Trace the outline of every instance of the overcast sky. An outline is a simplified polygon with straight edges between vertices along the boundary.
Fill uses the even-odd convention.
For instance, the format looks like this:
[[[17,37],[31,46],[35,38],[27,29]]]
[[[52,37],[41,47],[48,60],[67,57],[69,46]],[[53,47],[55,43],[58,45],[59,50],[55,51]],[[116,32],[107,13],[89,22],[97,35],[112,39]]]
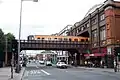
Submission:
[[[105,1],[106,0],[39,0],[39,2],[25,1],[23,3],[22,23],[22,30],[21,39],[26,39],[27,36],[31,34],[32,35],[48,35],[56,33],[63,29],[63,28],[69,24],[73,25],[76,22],[80,21],[84,16],[90,8],[96,4],[98,4]],[[2,28],[5,33],[9,32],[13,33],[16,37],[18,39],[19,20],[20,6],[20,0],[1,0],[0,3],[0,28]]]

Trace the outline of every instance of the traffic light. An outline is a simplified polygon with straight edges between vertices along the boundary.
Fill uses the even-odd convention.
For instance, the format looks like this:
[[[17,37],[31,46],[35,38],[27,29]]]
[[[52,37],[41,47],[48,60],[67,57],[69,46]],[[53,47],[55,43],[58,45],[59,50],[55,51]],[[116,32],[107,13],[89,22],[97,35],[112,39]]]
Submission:
[[[120,56],[120,47],[115,47],[114,50],[114,55],[116,56]]]
[[[17,40],[12,40],[12,51],[13,53],[17,53],[18,48],[18,44]]]

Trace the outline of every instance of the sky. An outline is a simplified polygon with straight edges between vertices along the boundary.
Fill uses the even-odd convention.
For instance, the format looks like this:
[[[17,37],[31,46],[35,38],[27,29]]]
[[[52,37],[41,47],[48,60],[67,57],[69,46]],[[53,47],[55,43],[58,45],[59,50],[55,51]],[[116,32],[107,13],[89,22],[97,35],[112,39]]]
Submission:
[[[28,0],[24,1],[23,0],[22,17],[21,35],[21,39],[27,39],[27,36],[30,35],[50,35],[56,33],[57,33],[61,30],[66,26],[69,25],[73,25],[77,22],[83,19],[85,15],[90,8],[96,4],[98,4],[105,1],[105,0],[70,0],[39,0],[39,2],[27,1]],[[15,35],[16,39],[18,39],[19,30],[20,16],[20,0],[0,0],[0,28],[6,33],[10,32]]]

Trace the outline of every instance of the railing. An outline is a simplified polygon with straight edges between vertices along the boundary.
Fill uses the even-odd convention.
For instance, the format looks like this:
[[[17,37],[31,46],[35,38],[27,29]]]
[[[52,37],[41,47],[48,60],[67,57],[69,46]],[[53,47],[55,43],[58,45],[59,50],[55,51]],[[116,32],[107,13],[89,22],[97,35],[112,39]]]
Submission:
[[[24,49],[78,49],[82,48],[80,49],[87,48],[89,43],[90,42],[85,42],[71,41],[52,41],[48,40],[50,41],[44,40],[21,40],[20,44],[21,42],[21,48]]]
[[[55,44],[53,43],[58,44],[58,43],[61,44],[89,44],[89,42],[85,42],[75,41],[58,41],[46,40],[20,40],[21,43],[32,43],[30,44],[34,43],[38,44],[37,43],[39,44],[40,43],[46,43],[51,44],[49,43]]]

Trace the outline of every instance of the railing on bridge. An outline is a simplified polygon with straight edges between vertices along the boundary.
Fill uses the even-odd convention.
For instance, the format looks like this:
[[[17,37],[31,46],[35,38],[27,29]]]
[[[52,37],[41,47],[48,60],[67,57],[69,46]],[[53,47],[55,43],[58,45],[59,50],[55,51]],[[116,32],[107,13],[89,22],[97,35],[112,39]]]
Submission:
[[[75,41],[59,41],[45,40],[20,40],[22,50],[23,49],[73,49],[78,48],[76,49],[81,48],[89,47],[88,46],[89,42],[85,42]]]

